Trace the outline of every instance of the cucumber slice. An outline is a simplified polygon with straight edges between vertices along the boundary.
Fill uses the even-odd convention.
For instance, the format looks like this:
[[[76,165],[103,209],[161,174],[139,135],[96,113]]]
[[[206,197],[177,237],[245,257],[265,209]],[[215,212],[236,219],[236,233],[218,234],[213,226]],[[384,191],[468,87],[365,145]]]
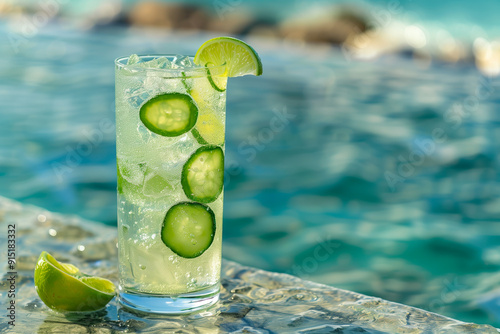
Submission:
[[[161,236],[163,243],[175,253],[184,258],[194,258],[199,256],[205,252],[211,245],[215,236],[216,222],[214,212],[207,206],[199,203],[185,202],[181,202],[171,207],[166,214],[161,231]]]
[[[224,168],[224,155],[222,149],[217,146],[208,145],[201,147],[193,153],[183,167],[181,179],[181,183],[186,196],[191,200],[204,203],[209,203],[215,201],[223,190]]]
[[[198,108],[189,95],[178,93],[168,93],[153,97],[142,106],[140,110],[140,118],[144,125],[151,131],[157,134],[168,137],[173,137],[181,135],[189,131],[196,123],[198,115]]]

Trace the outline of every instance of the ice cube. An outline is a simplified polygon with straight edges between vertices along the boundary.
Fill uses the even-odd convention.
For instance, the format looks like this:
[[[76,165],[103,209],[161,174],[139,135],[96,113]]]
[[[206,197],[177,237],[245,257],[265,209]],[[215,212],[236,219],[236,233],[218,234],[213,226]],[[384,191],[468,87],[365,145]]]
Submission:
[[[143,194],[148,197],[158,198],[163,197],[169,194],[173,190],[173,186],[164,178],[155,171],[153,170],[149,170],[145,177],[143,189]]]
[[[154,92],[153,94],[158,94],[159,92],[164,90],[165,86],[165,85],[169,84],[165,81],[165,79],[160,76],[158,76],[158,73],[150,73],[148,72],[146,77],[144,81],[144,87],[147,91]]]
[[[165,57],[159,57],[147,62],[141,63],[140,66],[145,68],[156,69],[166,69],[171,68],[171,62]]]
[[[191,68],[196,66],[193,62],[191,58],[189,56],[177,55],[173,58],[172,64],[172,68],[177,68],[175,69],[182,68]]]
[[[195,141],[193,140],[189,133],[186,133],[181,136],[163,139],[167,137],[163,137],[157,150],[150,158],[160,163],[162,167],[161,170],[172,170],[182,166],[183,164],[196,149],[200,145]]]
[[[130,56],[127,62],[127,65],[131,65],[136,64],[140,62],[140,59],[138,55],[134,54]]]
[[[139,185],[143,183],[144,179],[145,168],[145,164],[139,164],[135,163],[122,159],[118,160],[118,168],[122,177],[128,182],[135,185]]]
[[[133,65],[132,67],[138,68],[159,69],[167,69],[172,68],[172,65],[170,61],[165,57],[160,57],[144,62],[142,62],[140,57],[134,54],[130,56],[128,60],[127,65]]]
[[[166,57],[156,58],[157,62],[157,68],[162,69],[168,69],[172,68],[172,64]]]
[[[135,108],[139,108],[142,104],[154,96],[155,92],[151,89],[147,89],[146,87],[139,87],[137,88],[127,88],[124,93],[125,93],[125,97],[127,101],[131,106]]]
[[[137,127],[137,132],[138,132],[140,137],[143,141],[144,143],[148,143],[152,136],[152,134],[150,130],[146,128],[143,124],[138,124]]]

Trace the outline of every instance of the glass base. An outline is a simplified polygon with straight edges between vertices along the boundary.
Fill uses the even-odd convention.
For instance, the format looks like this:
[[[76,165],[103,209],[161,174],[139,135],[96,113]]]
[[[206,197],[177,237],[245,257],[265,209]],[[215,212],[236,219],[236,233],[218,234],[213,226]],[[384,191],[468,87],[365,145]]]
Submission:
[[[220,284],[198,291],[190,293],[172,296],[170,295],[163,295],[149,294],[127,291],[119,293],[119,301],[122,306],[133,311],[158,314],[181,314],[192,313],[209,307],[215,304],[219,299]]]

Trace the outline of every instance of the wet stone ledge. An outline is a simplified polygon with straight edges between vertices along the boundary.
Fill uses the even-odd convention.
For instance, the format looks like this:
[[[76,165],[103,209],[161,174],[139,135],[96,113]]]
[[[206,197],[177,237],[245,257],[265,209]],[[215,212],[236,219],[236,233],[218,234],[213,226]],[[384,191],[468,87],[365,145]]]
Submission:
[[[105,277],[117,283],[117,263],[116,230],[106,226],[83,220],[77,217],[57,214],[0,197],[1,245],[7,245],[7,229],[9,224],[15,224],[17,248],[16,313],[15,327],[10,326],[4,315],[0,323],[0,332],[25,333],[100,333],[135,332],[158,333],[384,333],[499,333],[491,326],[465,323],[419,309],[298,279],[289,275],[273,273],[242,266],[234,262],[224,261],[222,272],[222,284],[221,303],[205,312],[188,316],[162,317],[141,317],[119,308],[115,299],[102,311],[84,315],[62,315],[48,309],[39,299],[34,289],[33,272],[37,257],[43,249],[53,254],[58,260],[75,264],[84,272]],[[10,301],[7,295],[8,290],[6,257],[2,255],[0,291],[0,301],[3,316]],[[2,254],[5,254],[6,246],[2,246]]]

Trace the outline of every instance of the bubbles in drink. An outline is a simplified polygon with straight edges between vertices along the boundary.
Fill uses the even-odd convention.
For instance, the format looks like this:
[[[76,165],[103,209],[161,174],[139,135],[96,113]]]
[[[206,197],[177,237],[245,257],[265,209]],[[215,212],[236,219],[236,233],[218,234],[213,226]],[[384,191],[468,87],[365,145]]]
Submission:
[[[204,124],[203,133],[211,145],[223,145],[223,136],[216,136],[212,132],[223,132],[225,99],[225,93],[217,92],[209,83],[206,76],[198,77],[183,69],[197,67],[190,57],[178,56],[169,59],[162,57],[145,62],[141,62],[139,57],[131,57],[131,64],[137,71],[117,72],[117,155],[119,187],[122,191],[119,195],[119,211],[127,214],[122,214],[119,224],[124,237],[119,239],[122,249],[128,250],[120,254],[121,268],[130,268],[120,274],[121,285],[145,292],[172,294],[194,291],[215,284],[220,270],[220,238],[222,218],[222,197],[209,205],[216,215],[216,235],[212,244],[201,257],[193,258],[184,258],[179,256],[163,243],[161,236],[163,223],[167,211],[172,205],[188,200],[182,188],[181,177],[183,166],[192,154],[202,145],[194,137],[191,130],[179,136],[167,137],[151,132],[142,122],[139,116],[141,106],[153,97],[160,94],[177,93],[188,94],[198,106],[198,120]],[[166,78],[165,71],[144,71],[144,68],[175,69],[170,75],[177,78]],[[188,235],[187,244],[193,247],[200,244],[195,234]]]

